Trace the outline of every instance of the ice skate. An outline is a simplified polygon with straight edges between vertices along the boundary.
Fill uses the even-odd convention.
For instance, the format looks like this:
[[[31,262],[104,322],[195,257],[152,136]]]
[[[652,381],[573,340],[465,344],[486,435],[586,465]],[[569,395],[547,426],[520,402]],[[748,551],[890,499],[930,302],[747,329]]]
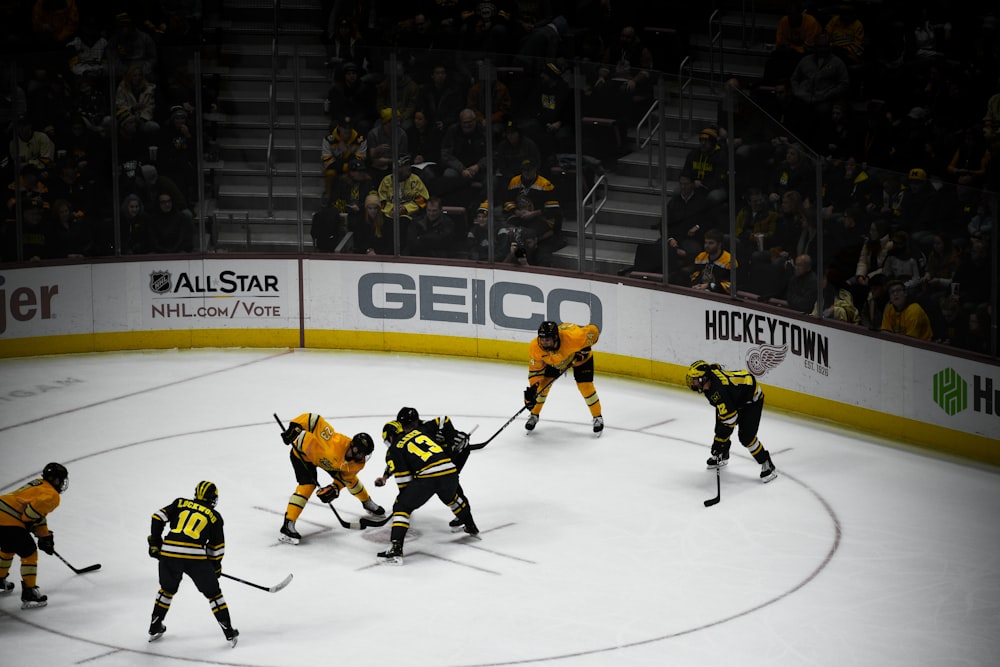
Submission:
[[[765,462],[762,465],[760,476],[762,482],[766,483],[771,481],[776,478],[777,474],[775,467],[768,452]]]
[[[21,608],[25,609],[43,607],[47,605],[47,596],[40,593],[39,587],[27,587],[22,580],[22,588],[21,597],[22,603]]]
[[[283,524],[280,530],[279,538],[279,542],[296,545],[299,544],[301,540],[301,535],[296,531],[294,522],[286,519]]]
[[[708,458],[706,464],[708,469],[714,469],[723,467],[729,464],[729,452],[725,451],[720,455],[716,455],[714,454]]]
[[[150,624],[148,642],[153,642],[161,638],[167,630],[166,626],[159,619]]]
[[[470,518],[464,525],[462,529],[467,535],[478,540],[482,538],[478,538],[479,530],[474,521]]]
[[[385,515],[385,509],[370,499],[362,503],[365,510],[371,515],[379,519],[383,518]]]
[[[539,415],[531,414],[525,424],[525,428],[528,432],[533,431],[539,420]]]
[[[604,429],[604,421],[602,416],[598,416],[593,418],[593,432],[599,437],[602,433]]]
[[[462,532],[464,529],[464,521],[456,517],[448,523],[449,527],[453,533]]]
[[[236,628],[231,628],[223,627],[223,631],[226,639],[230,644],[231,647],[235,647],[238,642],[239,632]]]
[[[377,554],[378,562],[381,563],[396,565],[403,565],[403,555],[402,544],[394,541],[386,551],[380,552]]]
[[[4,578],[0,578],[0,595],[3,595],[12,593],[15,587],[13,582],[8,581],[7,577],[2,577]]]

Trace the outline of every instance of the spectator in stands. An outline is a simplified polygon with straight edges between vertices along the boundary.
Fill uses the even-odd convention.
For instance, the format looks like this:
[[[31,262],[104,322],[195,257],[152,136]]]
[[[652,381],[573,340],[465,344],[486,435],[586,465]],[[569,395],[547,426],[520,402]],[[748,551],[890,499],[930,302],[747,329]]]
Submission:
[[[339,214],[346,214],[349,229],[355,229],[364,216],[364,203],[367,195],[375,191],[375,185],[365,166],[364,159],[356,158],[349,163],[349,170],[346,178],[341,178],[335,181],[333,193],[331,197],[331,205]]]
[[[157,47],[152,37],[146,32],[136,27],[128,13],[123,12],[116,15],[114,33],[109,37],[107,46],[108,66],[115,78],[123,77],[130,66],[140,64],[144,77],[152,80],[158,67],[158,58]]]
[[[354,234],[354,248],[356,253],[371,255],[393,255],[395,246],[393,220],[385,216],[382,211],[382,206],[377,193],[371,193],[364,200],[364,215],[359,224],[352,230]]]
[[[506,124],[512,113],[513,102],[511,93],[507,85],[498,78],[493,81],[491,96],[491,108],[487,114],[484,86],[482,82],[476,79],[469,88],[466,99],[466,106],[476,112],[477,120],[483,127],[491,130],[495,137],[500,137]]]
[[[491,54],[508,53],[511,47],[511,40],[509,22],[511,14],[502,7],[498,8],[494,2],[479,2],[474,13],[470,12],[468,17],[463,21],[459,30],[461,49],[467,51],[478,51]]]
[[[159,173],[172,179],[182,191],[189,203],[198,201],[198,151],[199,143],[195,134],[194,124],[190,120],[187,112],[183,106],[175,105],[171,110],[169,119],[163,128],[157,141],[158,148],[156,164]]]
[[[82,211],[74,211],[66,199],[57,199],[51,206],[51,220],[49,236],[51,258],[81,258],[94,255],[94,233],[91,223],[84,215]]]
[[[152,251],[149,237],[152,219],[144,207],[142,198],[138,194],[132,193],[125,197],[121,210],[120,220],[122,253],[130,255],[137,254],[144,254]]]
[[[986,239],[990,238],[994,228],[994,218],[993,205],[996,200],[988,193],[980,193],[979,200],[974,213],[970,219],[966,227],[967,234],[970,236],[979,233]]]
[[[473,222],[466,235],[465,244],[465,255],[469,260],[489,261],[490,244],[489,223],[489,201],[482,201],[477,208]]]
[[[985,237],[980,233],[973,233],[968,240],[968,246],[962,254],[957,268],[953,277],[953,287],[954,293],[958,294],[964,309],[968,310],[987,305],[991,297],[992,258]]]
[[[396,70],[396,100],[394,105],[391,97],[390,74],[386,76],[376,87],[376,104],[379,109],[391,107],[395,109],[401,128],[405,131],[412,123],[412,116],[419,102],[420,85],[410,76],[403,63],[397,61]]]
[[[518,104],[514,111],[518,114],[522,132],[533,139],[542,152],[543,162],[559,152],[572,152],[574,143],[573,122],[573,103],[572,92],[562,75],[562,70],[554,63],[548,62],[541,70],[536,84],[523,102]]]
[[[100,80],[91,75],[84,75],[78,80],[72,105],[72,113],[83,121],[87,130],[93,134],[103,139],[109,137],[112,129],[112,121],[107,92],[98,85],[94,85]]]
[[[864,285],[868,284],[873,276],[882,274],[886,257],[891,249],[890,227],[887,221],[877,217],[870,223],[868,235],[859,255],[855,272],[855,282]]]
[[[334,119],[350,116],[357,131],[363,135],[367,134],[372,128],[377,118],[375,88],[361,77],[362,72],[359,66],[351,61],[343,65],[334,77],[334,83],[329,90],[324,105],[325,111]]]
[[[35,0],[32,15],[32,27],[36,41],[41,50],[46,51],[62,48],[65,44],[75,36],[79,27],[80,15],[76,0]]]
[[[856,206],[864,209],[871,200],[877,185],[867,170],[852,156],[841,161],[836,160],[828,164],[829,169],[823,176],[822,182],[824,189],[823,203],[824,208],[823,220],[837,220],[849,207]]]
[[[988,164],[991,159],[991,155],[983,137],[976,127],[971,126],[962,131],[962,141],[954,151],[946,167],[947,174],[952,178],[957,187],[957,195],[960,203],[968,207],[975,206],[975,202],[979,195],[979,191],[983,188]]]
[[[526,2],[519,2],[520,7],[513,12],[515,18],[525,32],[517,45],[514,61],[525,67],[532,67],[537,60],[553,60],[559,55],[563,40],[569,29],[568,23],[564,16],[560,15],[555,16],[549,15],[538,20],[533,19],[525,20],[523,10],[530,4],[535,11],[540,5],[548,5],[548,3]]]
[[[594,95],[600,99],[600,115],[608,115],[616,119],[622,128],[632,127],[646,111],[651,103],[652,84],[655,80],[653,73],[653,53],[641,42],[634,25],[624,25],[615,43],[608,45],[602,56],[601,64],[597,70],[593,86]]]
[[[107,50],[108,41],[102,33],[98,20],[93,16],[85,16],[82,21],[78,33],[67,42],[66,46],[70,54],[68,64],[70,72],[78,78],[87,76],[104,77],[107,73]]]
[[[7,208],[12,211],[16,205],[15,195],[18,191],[21,197],[27,202],[35,204],[46,210],[51,206],[51,200],[49,190],[41,178],[42,172],[34,163],[26,162],[21,165],[20,176],[17,184],[10,182],[7,187]],[[27,204],[22,202],[23,206]]]
[[[678,177],[678,192],[667,201],[667,238],[671,256],[668,260],[675,259],[674,268],[686,268],[689,275],[692,269],[694,258],[704,249],[704,236],[706,231],[715,227],[715,220],[712,215],[712,206],[708,200],[706,190],[695,188],[695,182],[692,174],[685,170]]]
[[[824,230],[826,234],[824,241],[824,260],[828,267],[836,268],[841,274],[848,276],[854,276],[861,249],[866,239],[864,220],[863,208],[851,203],[843,212],[825,224]]]
[[[536,164],[541,164],[541,153],[536,143],[521,132],[519,124],[513,120],[508,120],[504,125],[503,138],[495,148],[494,165],[498,175],[495,185],[495,189],[498,193],[506,190],[511,180],[521,172],[521,167],[526,159]]]
[[[977,307],[965,313],[963,325],[958,330],[953,344],[962,349],[981,354],[991,354],[990,341],[991,322],[987,307]]]
[[[951,282],[960,262],[960,254],[948,237],[942,234],[933,234],[931,246],[927,256],[927,267],[922,276],[922,301],[937,301],[950,292]]]
[[[922,279],[921,263],[917,256],[917,252],[922,259],[922,253],[911,248],[909,236],[904,230],[898,230],[892,233],[892,244],[886,256],[883,266],[883,273],[892,280],[899,280],[904,284],[910,297],[915,298],[919,295]]]
[[[427,201],[424,211],[413,219],[408,228],[408,250],[410,255],[427,257],[448,258],[456,256],[456,235],[461,231],[459,238],[464,238],[464,231],[449,214],[443,211],[443,205],[440,197],[430,197]]]
[[[852,3],[842,3],[837,9],[837,13],[830,18],[825,27],[826,32],[830,38],[830,45],[834,53],[850,66],[862,65],[864,61],[865,33],[864,25],[858,17],[856,9]]]
[[[486,161],[486,137],[484,128],[477,122],[475,112],[467,107],[459,113],[459,122],[451,126],[446,130],[442,140],[442,162],[445,168],[443,176],[452,183],[444,188],[449,192],[458,191],[454,196],[461,206],[466,206],[472,201],[480,200],[485,189],[485,183],[488,176]]]
[[[56,164],[53,173],[48,182],[49,197],[52,202],[59,200],[65,200],[69,203],[71,210],[90,219],[100,210],[98,200],[106,194],[99,190],[95,191],[91,188],[91,184],[81,178],[81,175],[72,157],[67,156]]]
[[[851,108],[846,101],[842,100],[836,102],[830,107],[830,117],[815,130],[816,142],[815,147],[818,152],[830,159],[843,160],[851,157],[851,152],[857,141],[857,134],[862,129],[853,120]]]
[[[441,147],[443,134],[435,124],[431,122],[428,115],[422,108],[417,108],[414,113],[412,126],[406,131],[408,142],[408,147],[413,157],[413,171],[422,179],[429,189],[434,189],[434,180],[443,172],[441,151]]]
[[[800,59],[813,47],[816,38],[823,30],[822,26],[816,18],[804,11],[800,0],[789,0],[786,4],[786,12],[779,20],[775,34],[775,47],[765,66],[764,82],[770,84],[789,77]]]
[[[561,229],[562,215],[559,200],[552,182],[539,174],[538,164],[529,158],[521,162],[520,173],[512,178],[506,186],[506,200],[503,206],[505,213],[516,216],[522,226],[535,226],[536,235],[541,242],[551,239],[553,230],[557,232]],[[519,197],[528,197],[533,205],[531,211],[516,211],[516,202]]]
[[[800,195],[802,199],[810,204],[816,201],[817,183],[817,173],[813,162],[804,155],[802,147],[796,144],[778,144],[784,147],[783,158],[775,166],[770,188],[769,201],[773,204],[779,204],[784,194],[790,191],[794,191]]]
[[[51,258],[52,249],[51,230],[45,218],[49,205],[47,201],[23,195],[21,213],[21,258],[18,257],[16,209],[12,202],[8,203],[2,234],[2,243],[0,243],[0,259],[5,262],[26,261],[35,262]]]
[[[313,215],[311,220],[310,233],[315,248],[322,252],[335,252],[346,233],[347,227],[346,216],[342,216],[341,212],[336,207],[336,202],[332,201],[323,204]]]
[[[747,189],[744,206],[738,211],[736,219],[737,249],[737,257],[741,263],[748,262],[754,252],[769,251],[776,232],[778,216],[776,211],[768,205],[767,198],[761,189],[756,187]],[[669,201],[668,203],[668,220],[669,216]],[[852,260],[857,259],[855,254]]]
[[[140,132],[153,137],[159,130],[161,126],[154,120],[156,112],[156,86],[147,79],[141,64],[136,63],[129,66],[117,87],[115,96],[116,114],[120,121],[123,116],[134,119]]]
[[[822,289],[824,309],[821,315],[825,318],[834,319],[852,324],[860,324],[860,314],[855,305],[852,294],[843,278],[843,274],[833,268],[829,268],[824,272]],[[818,315],[818,308],[814,308],[812,315]]]
[[[688,151],[682,170],[692,175],[696,189],[703,191],[710,206],[714,206],[728,200],[728,155],[718,143],[718,129],[710,127],[706,127],[698,134],[699,146]]]
[[[369,65],[368,60],[369,48],[348,17],[338,17],[331,11],[330,20],[324,35],[327,58],[325,66],[336,71],[342,68],[348,63],[352,63],[362,69],[368,69]]]
[[[379,115],[380,122],[368,134],[366,140],[368,162],[374,180],[379,183],[391,171],[392,157],[392,144],[395,143],[397,155],[409,154],[408,139],[405,130],[400,126],[398,114],[394,113],[393,109],[387,107],[380,110]]]
[[[775,235],[772,237],[771,254],[777,264],[781,266],[802,252],[795,252],[803,232],[810,223],[807,211],[803,204],[802,195],[794,190],[789,190],[781,196]]]
[[[11,141],[9,147],[10,155],[19,154],[21,164],[30,164],[38,169],[40,175],[45,174],[54,161],[56,149],[52,139],[43,132],[35,130],[33,120],[27,116],[19,116],[15,121],[15,136]]]
[[[813,259],[807,254],[801,254],[786,262],[786,284],[784,296],[784,300],[788,303],[788,307],[794,311],[803,314],[813,312],[817,302],[817,276],[813,268]]]
[[[947,207],[937,189],[929,182],[927,172],[920,168],[914,168],[909,171],[906,185],[901,188],[898,199],[898,213],[893,219],[895,226],[908,232],[914,241],[921,244],[927,243],[931,235],[936,231],[950,232],[953,217],[948,214]]]
[[[390,173],[383,178],[377,191],[383,212],[387,218],[393,216],[395,198],[398,198],[399,212],[401,231],[405,231],[411,220],[423,211],[430,196],[426,186],[420,178],[411,171],[411,158],[407,153],[399,156],[396,174]],[[398,174],[398,187],[395,185]]]
[[[363,159],[367,152],[367,143],[364,137],[354,127],[354,122],[351,116],[345,114],[339,116],[322,142],[321,157],[324,170],[324,195],[328,200],[333,192],[337,179],[347,175],[350,163],[357,159]]]
[[[832,105],[837,101],[848,97],[850,89],[850,76],[846,65],[840,58],[831,52],[829,35],[822,33],[816,36],[813,52],[806,55],[796,65],[789,78],[794,99],[805,108],[804,117],[809,121],[805,127],[809,130],[804,138],[809,145],[816,145],[816,128],[829,119]]]
[[[932,340],[933,332],[928,315],[920,305],[914,301],[910,301],[907,295],[907,290],[902,281],[890,279],[887,284],[889,303],[884,310],[880,330],[892,333],[904,335],[927,341]]]
[[[434,66],[431,74],[430,81],[421,85],[416,106],[424,110],[438,130],[442,132],[453,124],[457,122],[459,113],[464,107],[464,93],[460,90],[458,85],[451,77],[447,67],[444,63],[440,62]]]
[[[193,248],[194,232],[191,218],[175,208],[173,197],[169,191],[161,189],[157,195],[157,210],[151,214],[151,218],[148,237],[150,252],[166,254],[191,252]]]
[[[888,173],[882,178],[880,191],[873,196],[872,201],[867,205],[867,210],[885,220],[890,221],[893,225],[898,227],[902,212],[902,204],[906,189],[901,185],[899,176],[893,173]],[[917,177],[913,180],[926,180],[926,172],[919,170],[922,174],[918,173],[910,174]],[[920,178],[921,174],[924,178]]]
[[[729,294],[731,289],[731,274],[733,267],[731,254],[722,248],[722,235],[718,230],[712,229],[705,233],[703,251],[694,259],[695,268],[690,277],[690,284],[693,289]]]

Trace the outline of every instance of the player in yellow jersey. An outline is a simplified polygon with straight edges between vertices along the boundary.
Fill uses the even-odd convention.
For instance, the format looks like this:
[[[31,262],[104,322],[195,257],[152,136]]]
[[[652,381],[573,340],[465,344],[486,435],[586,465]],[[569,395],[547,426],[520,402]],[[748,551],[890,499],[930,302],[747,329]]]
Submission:
[[[23,609],[47,606],[47,596],[40,593],[37,583],[38,549],[50,555],[54,554],[54,536],[47,523],[47,516],[60,505],[60,496],[68,487],[68,471],[63,465],[54,462],[46,465],[40,477],[9,493],[0,496],[0,595],[12,593],[15,584],[6,580],[15,554],[20,557],[21,597]],[[38,538],[37,548],[31,535],[32,531]]]
[[[362,503],[365,510],[377,517],[385,516],[385,510],[371,499],[369,493],[357,476],[364,467],[374,448],[374,441],[368,433],[358,433],[352,438],[336,432],[328,422],[318,414],[305,413],[292,420],[282,435],[282,441],[291,446],[290,459],[298,486],[289,499],[279,537],[280,542],[297,545],[301,540],[301,535],[296,531],[295,523],[318,484],[317,468],[321,468],[333,478],[331,483],[317,491],[317,497],[323,502],[329,503],[339,496],[340,490],[345,488]]]
[[[571,367],[579,391],[586,403],[593,419],[593,432],[599,436],[604,428],[600,400],[594,385],[594,361],[592,347],[598,340],[600,332],[596,324],[580,325],[569,323],[558,324],[552,321],[543,321],[538,329],[537,336],[530,344],[529,351],[528,387],[524,393],[525,402],[531,412],[524,428],[530,432],[536,427],[542,408],[555,380]]]
[[[719,468],[728,464],[731,433],[738,427],[738,439],[761,467],[760,479],[765,483],[774,479],[777,474],[769,453],[757,437],[757,433],[764,403],[764,394],[755,377],[748,371],[724,371],[719,364],[699,360],[691,364],[686,374],[687,385],[692,390],[703,394],[716,411],[715,432],[710,457],[707,462],[708,468]]]

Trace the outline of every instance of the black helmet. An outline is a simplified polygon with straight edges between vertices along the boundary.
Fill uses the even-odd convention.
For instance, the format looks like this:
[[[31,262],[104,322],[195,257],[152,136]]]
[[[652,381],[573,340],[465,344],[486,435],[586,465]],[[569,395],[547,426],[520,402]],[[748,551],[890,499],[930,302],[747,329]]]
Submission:
[[[686,383],[691,390],[697,392],[702,392],[702,384],[705,376],[711,369],[710,363],[699,360],[692,363],[689,367],[686,373]]]
[[[218,497],[218,490],[215,484],[209,481],[201,481],[196,485],[195,492],[195,499],[201,501],[205,504],[211,507],[215,507]]]
[[[418,412],[415,408],[409,407],[402,407],[397,414],[396,420],[404,425],[419,423],[420,419]]]
[[[360,460],[365,460],[374,452],[374,443],[372,438],[368,433],[362,432],[357,434],[352,438],[351,447],[362,456]]]
[[[382,435],[383,441],[386,446],[392,446],[403,432],[403,428],[399,421],[390,421],[384,425]]]
[[[42,473],[42,479],[48,482],[60,493],[64,492],[68,487],[68,471],[61,463],[52,462],[45,466]]]
[[[539,341],[539,345],[546,350],[558,350],[560,343],[558,323],[551,321],[543,321],[538,328],[537,334]],[[547,345],[542,339],[546,339],[550,341]]]

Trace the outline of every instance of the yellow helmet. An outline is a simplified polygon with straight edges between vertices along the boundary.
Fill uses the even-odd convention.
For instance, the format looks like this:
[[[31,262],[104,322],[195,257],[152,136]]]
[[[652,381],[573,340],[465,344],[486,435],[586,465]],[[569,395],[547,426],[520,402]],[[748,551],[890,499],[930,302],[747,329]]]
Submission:
[[[391,447],[397,441],[404,431],[402,424],[398,421],[394,420],[386,423],[383,428],[382,435],[383,441],[386,446]]]
[[[686,382],[689,388],[693,391],[698,392],[702,392],[702,381],[706,374],[710,371],[711,367],[709,363],[703,360],[699,360],[692,363],[689,367],[686,373]]]

